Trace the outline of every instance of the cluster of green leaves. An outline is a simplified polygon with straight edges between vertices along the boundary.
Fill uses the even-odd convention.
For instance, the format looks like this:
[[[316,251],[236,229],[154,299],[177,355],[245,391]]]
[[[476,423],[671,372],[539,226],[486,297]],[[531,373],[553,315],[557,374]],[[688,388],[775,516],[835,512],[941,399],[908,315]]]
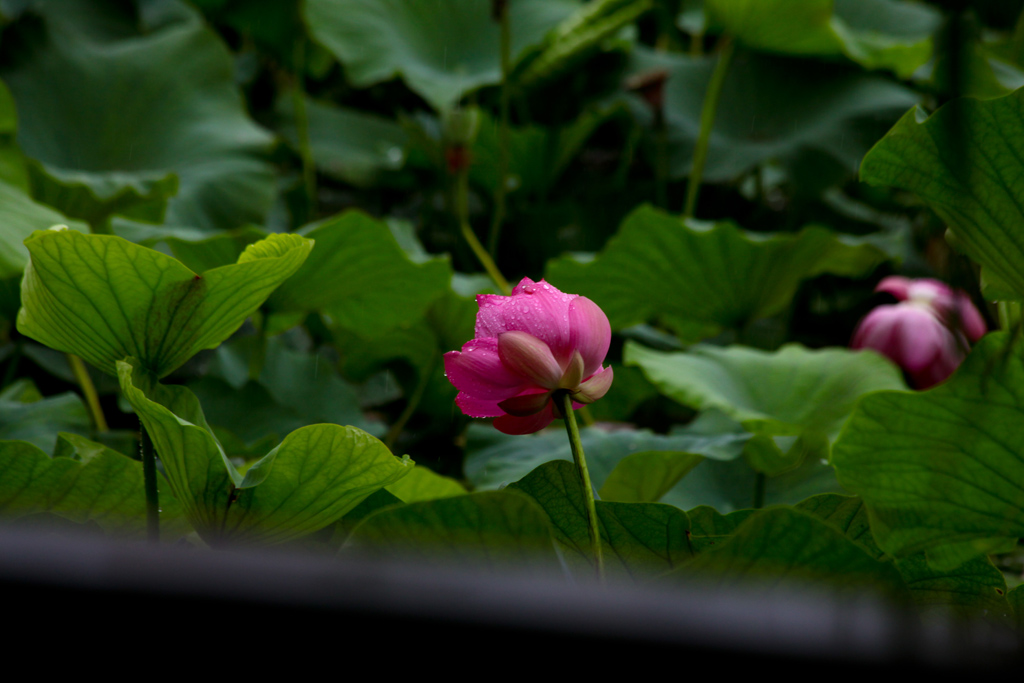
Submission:
[[[1013,332],[986,336],[950,381],[926,393],[909,391],[898,368],[880,355],[844,348],[879,276],[895,272],[942,277],[1000,304],[1008,328],[1024,296],[1024,122],[1024,23],[1017,3],[979,3],[972,13],[906,0],[320,0],[253,3],[237,0],[80,1],[0,5],[0,514],[27,523],[38,519],[128,536],[146,533],[145,473],[135,448],[141,425],[157,450],[161,539],[215,547],[240,543],[273,544],[432,563],[465,562],[483,571],[521,570],[584,579],[595,572],[583,492],[559,425],[535,435],[509,437],[459,414],[440,357],[474,337],[475,294],[498,291],[463,236],[476,234],[506,277],[543,276],[564,291],[588,296],[607,313],[614,333],[612,391],[581,415],[607,574],[613,581],[809,581],[846,590],[874,590],[925,610],[1021,622],[1024,450],[1016,436],[1024,408],[1024,349]],[[704,179],[695,217],[678,215],[696,176]],[[715,108],[704,95],[721,87]]]

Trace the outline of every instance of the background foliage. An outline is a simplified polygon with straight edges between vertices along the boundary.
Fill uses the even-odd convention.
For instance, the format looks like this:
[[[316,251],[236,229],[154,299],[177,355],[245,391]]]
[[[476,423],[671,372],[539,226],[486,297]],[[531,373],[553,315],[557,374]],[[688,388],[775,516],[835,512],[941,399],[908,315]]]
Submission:
[[[507,0],[507,57],[498,3],[481,0],[79,0],[70,3],[0,1],[0,438],[0,510],[10,518],[54,517],[116,533],[142,534],[144,504],[136,442],[140,418],[153,435],[174,495],[162,485],[164,541],[215,545],[241,539],[447,562],[444,547],[483,570],[528,560],[585,577],[591,566],[583,506],[560,431],[510,438],[460,415],[439,358],[472,338],[476,293],[496,291],[460,232],[473,230],[511,282],[528,275],[595,300],[612,320],[615,385],[586,415],[583,439],[591,465],[610,576],[623,580],[681,580],[701,571],[726,584],[754,575],[869,586],[925,609],[1012,617],[1024,576],[1020,348],[1012,334],[990,335],[949,383],[925,394],[908,392],[898,368],[879,356],[845,350],[857,320],[885,298],[871,290],[887,274],[938,277],[982,300],[1018,301],[1024,292],[1021,227],[1023,3],[892,0]],[[724,75],[704,165],[700,162],[705,96],[718,74]],[[697,167],[704,180],[693,217],[680,217]],[[331,455],[336,447],[374,464],[364,471]],[[63,352],[89,361],[90,384]],[[305,482],[331,479],[315,496]]]

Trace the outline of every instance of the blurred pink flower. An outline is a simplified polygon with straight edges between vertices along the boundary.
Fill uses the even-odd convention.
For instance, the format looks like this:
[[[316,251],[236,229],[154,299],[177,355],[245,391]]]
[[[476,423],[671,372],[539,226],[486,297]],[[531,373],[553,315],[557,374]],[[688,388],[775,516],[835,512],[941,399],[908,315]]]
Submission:
[[[942,282],[929,279],[914,280],[893,275],[882,280],[874,291],[891,293],[900,303],[879,306],[871,311],[858,325],[850,346],[855,349],[870,348],[887,356],[902,368],[915,388],[926,389],[947,379],[962,361],[969,342],[976,342],[987,330],[984,320],[965,292],[959,290],[955,292]]]
[[[506,434],[527,434],[541,430],[562,414],[551,398],[556,391],[564,390],[571,394],[575,408],[595,401],[605,395],[614,379],[612,369],[602,367],[611,339],[610,323],[597,305],[585,297],[563,293],[543,280],[536,282],[524,277],[509,296],[477,295],[478,310],[474,339],[466,343],[460,351],[446,352],[444,359],[446,376],[459,391],[455,402],[465,414],[472,417],[495,417],[494,426]]]

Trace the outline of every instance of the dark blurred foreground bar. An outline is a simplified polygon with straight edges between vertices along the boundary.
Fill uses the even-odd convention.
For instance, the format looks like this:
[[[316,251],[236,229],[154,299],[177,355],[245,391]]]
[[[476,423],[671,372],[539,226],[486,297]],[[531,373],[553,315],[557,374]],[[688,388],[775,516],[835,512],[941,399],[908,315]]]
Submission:
[[[0,527],[0,586],[4,621],[24,635],[73,631],[80,646],[93,638],[107,643],[146,632],[158,643],[171,633],[201,648],[235,645],[261,658],[295,656],[294,643],[309,655],[321,647],[345,651],[346,657],[394,670],[459,666],[485,656],[500,670],[529,667],[535,658],[582,652],[598,667],[617,662],[642,669],[650,660],[683,657],[673,670],[681,672],[701,662],[724,674],[748,667],[785,666],[787,676],[799,673],[861,673],[911,671],[933,675],[1020,673],[1024,664],[1018,639],[1011,631],[987,622],[922,621],[870,595],[840,597],[825,591],[774,587],[770,594],[754,587],[727,591],[698,586],[651,587],[574,585],[559,577],[487,576],[453,567],[426,569],[409,564],[250,551],[217,552],[116,542],[104,538],[63,536]],[[115,634],[104,624],[118,624]]]

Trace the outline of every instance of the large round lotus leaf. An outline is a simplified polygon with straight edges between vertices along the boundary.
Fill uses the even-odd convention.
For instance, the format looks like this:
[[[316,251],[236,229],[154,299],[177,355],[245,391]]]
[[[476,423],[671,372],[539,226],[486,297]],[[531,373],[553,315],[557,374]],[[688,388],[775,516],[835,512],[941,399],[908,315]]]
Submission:
[[[365,87],[400,75],[409,87],[437,109],[447,108],[465,94],[482,86],[497,84],[501,81],[499,24],[491,18],[491,3],[483,0],[310,0],[305,4],[305,17],[312,36],[342,61],[351,82],[358,87]],[[529,46],[539,42],[547,32],[579,6],[575,0],[510,0],[509,5],[513,62]]]
[[[929,60],[932,52],[932,34],[940,27],[941,15],[928,5],[885,0],[707,0],[705,6],[712,27],[731,35],[747,47],[783,54],[829,57],[844,56],[866,67],[891,69],[904,79]]]
[[[808,151],[826,155],[853,173],[866,152],[907,109],[917,103],[918,97],[910,90],[879,75],[864,73],[840,65],[738,50],[729,68],[716,115],[704,177],[709,182],[729,181],[765,161],[787,162]],[[664,68],[668,73],[665,89],[665,115],[669,130],[671,176],[684,177],[690,172],[704,96],[718,57],[659,53],[637,47],[633,53],[631,70],[634,74]]]
[[[261,222],[273,196],[272,167],[262,159],[274,139],[250,120],[234,82],[232,57],[216,35],[185,5],[159,3],[164,11],[133,18],[101,1],[80,0],[67,9],[64,3],[39,3],[5,30],[0,71],[15,97],[20,125],[17,140],[26,154],[42,163],[33,176],[35,191],[70,215],[96,223],[116,212],[131,212],[149,219],[159,219],[165,201],[168,222],[206,228],[232,227],[249,222]],[[167,199],[177,184],[177,195]]]
[[[810,226],[798,233],[750,233],[728,222],[709,224],[686,220],[644,205],[631,213],[602,252],[591,261],[582,263],[570,256],[550,261],[546,274],[548,280],[565,291],[577,292],[594,300],[607,314],[614,330],[654,320],[688,342],[716,335],[722,329],[741,328],[751,321],[775,315],[788,308],[801,282],[823,273],[853,277],[865,275],[886,257],[882,251],[864,240],[835,233],[819,226]]]
[[[1024,185],[1021,181],[1024,168],[1024,88],[1006,96],[984,101],[968,98],[954,100],[929,117],[918,107],[908,112],[866,156],[861,171],[862,180],[875,185],[886,185],[913,192],[926,202],[950,228],[959,247],[983,266],[983,288],[988,299],[1024,299]]]
[[[973,557],[1013,547],[1024,532],[1024,449],[1021,438],[1024,421],[1024,345],[1003,333],[986,335],[950,380],[926,392],[881,392],[866,397],[854,411],[835,446],[833,460],[841,485],[862,497],[869,512],[873,534],[881,548],[896,557],[907,557],[924,550],[930,563],[941,569],[954,568]]]

